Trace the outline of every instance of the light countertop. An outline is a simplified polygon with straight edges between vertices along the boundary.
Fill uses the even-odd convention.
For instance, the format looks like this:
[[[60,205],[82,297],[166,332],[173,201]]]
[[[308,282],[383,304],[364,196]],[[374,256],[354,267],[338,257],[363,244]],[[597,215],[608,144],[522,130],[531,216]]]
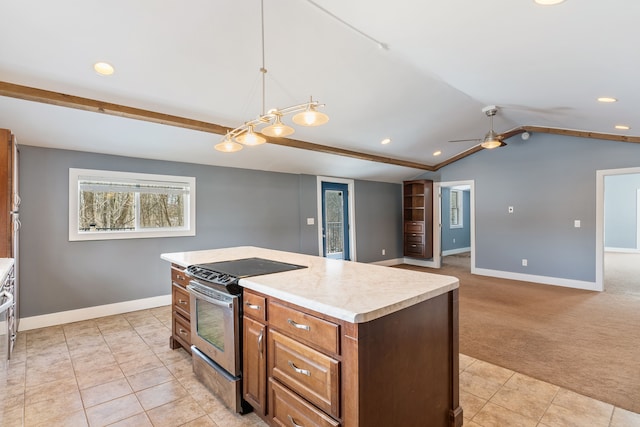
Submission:
[[[185,252],[165,253],[161,255],[161,259],[186,267],[190,265],[254,257],[258,257],[277,261],[302,265],[308,268],[241,279],[239,284],[243,287],[352,323],[364,323],[451,291],[459,287],[459,280],[454,277],[369,264],[339,260],[288,252],[252,247],[235,247],[229,248]]]

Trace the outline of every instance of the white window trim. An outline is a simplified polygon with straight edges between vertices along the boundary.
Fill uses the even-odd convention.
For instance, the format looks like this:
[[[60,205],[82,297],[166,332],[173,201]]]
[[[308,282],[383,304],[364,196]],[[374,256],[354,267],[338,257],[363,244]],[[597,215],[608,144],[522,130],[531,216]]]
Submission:
[[[196,181],[195,177],[174,176],[111,171],[69,168],[69,241],[111,240],[118,239],[196,236]],[[81,176],[93,176],[105,178],[113,178],[124,179],[174,182],[184,182],[190,187],[186,218],[187,222],[185,227],[177,230],[157,229],[147,231],[107,232],[78,231],[79,197],[78,182]]]

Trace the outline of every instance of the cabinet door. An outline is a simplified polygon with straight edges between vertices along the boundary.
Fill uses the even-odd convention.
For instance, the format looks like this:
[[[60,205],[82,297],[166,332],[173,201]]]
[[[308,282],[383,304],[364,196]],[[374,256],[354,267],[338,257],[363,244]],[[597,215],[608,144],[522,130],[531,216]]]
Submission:
[[[245,400],[252,406],[257,413],[264,415],[266,414],[266,396],[267,392],[266,381],[267,377],[266,370],[266,329],[265,325],[244,315],[243,320],[243,392]]]
[[[295,426],[314,427],[340,427],[340,423],[325,414],[288,389],[272,379],[270,381],[270,411],[273,417],[273,423],[279,427],[291,427]]]

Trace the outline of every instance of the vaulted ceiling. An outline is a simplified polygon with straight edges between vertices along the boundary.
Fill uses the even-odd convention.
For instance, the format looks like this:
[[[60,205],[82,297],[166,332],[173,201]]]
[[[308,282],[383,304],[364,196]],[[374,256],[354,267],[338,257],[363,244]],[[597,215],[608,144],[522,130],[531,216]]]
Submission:
[[[223,137],[214,132],[238,126],[262,113],[261,1],[257,0],[196,0],[187,2],[148,0],[99,2],[67,0],[53,2],[0,0],[3,22],[0,31],[0,117],[0,127],[13,129],[20,144],[245,168],[399,182],[451,160],[479,142],[447,142],[456,139],[482,138],[489,129],[489,120],[481,110],[487,105],[498,105],[493,127],[498,133],[521,126],[572,129],[620,135],[640,135],[640,93],[636,70],[640,69],[635,28],[640,19],[640,3],[635,0],[568,0],[556,6],[540,6],[532,0],[395,0],[264,0],[265,108],[281,108],[307,101],[310,96],[324,104],[331,121],[319,128],[297,128],[291,139],[314,144],[307,146],[324,152],[267,144],[227,155],[212,149]],[[112,115],[94,113],[99,107],[81,109],[64,107],[64,102],[41,103],[24,94],[31,88],[73,99],[88,100],[155,113],[178,120],[142,121],[116,110]],[[92,68],[96,61],[109,61],[117,70],[111,77],[99,76]],[[202,123],[204,127],[188,128],[172,126],[188,119]],[[602,95],[617,98],[613,104],[596,101]],[[535,143],[535,132],[527,142],[513,135],[513,143]],[[615,130],[614,125],[628,125],[631,130]]]

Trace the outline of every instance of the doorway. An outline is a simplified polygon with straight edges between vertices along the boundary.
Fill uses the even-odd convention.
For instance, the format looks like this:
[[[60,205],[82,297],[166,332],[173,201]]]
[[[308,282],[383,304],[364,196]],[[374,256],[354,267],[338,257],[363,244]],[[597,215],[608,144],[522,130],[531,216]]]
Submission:
[[[354,256],[353,197],[353,181],[333,178],[322,178],[318,177],[318,184],[319,190],[318,194],[319,220],[319,252],[321,256],[334,259],[355,260]]]
[[[640,273],[640,168],[617,169],[597,171],[596,256],[596,290],[619,294],[640,296],[640,288],[637,284],[637,278]]]
[[[438,220],[434,222],[434,262],[438,268],[449,267],[473,273],[475,269],[475,204],[474,181],[454,181],[448,182],[435,183],[434,192],[438,196],[437,213]]]

